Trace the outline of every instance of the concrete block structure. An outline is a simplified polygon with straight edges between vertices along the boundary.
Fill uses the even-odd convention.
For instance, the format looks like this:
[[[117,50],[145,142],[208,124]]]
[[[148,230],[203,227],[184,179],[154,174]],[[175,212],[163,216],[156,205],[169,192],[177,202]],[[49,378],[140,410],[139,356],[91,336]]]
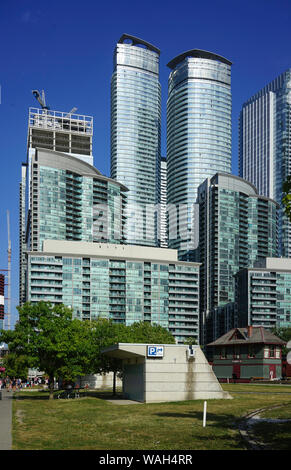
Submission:
[[[102,350],[103,354],[122,360],[123,370],[123,392],[124,398],[146,403],[155,402],[164,402],[203,399],[228,399],[232,397],[223,390],[199,346],[192,346],[172,344],[159,345],[145,344],[120,343]]]

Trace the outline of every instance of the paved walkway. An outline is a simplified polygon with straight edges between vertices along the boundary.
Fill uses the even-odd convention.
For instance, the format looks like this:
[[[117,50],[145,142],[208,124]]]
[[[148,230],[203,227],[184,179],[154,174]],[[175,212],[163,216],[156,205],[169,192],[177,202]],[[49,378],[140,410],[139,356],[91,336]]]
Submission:
[[[0,400],[0,450],[12,450],[12,400],[13,392],[9,392],[5,389],[0,391],[2,394],[2,400]]]

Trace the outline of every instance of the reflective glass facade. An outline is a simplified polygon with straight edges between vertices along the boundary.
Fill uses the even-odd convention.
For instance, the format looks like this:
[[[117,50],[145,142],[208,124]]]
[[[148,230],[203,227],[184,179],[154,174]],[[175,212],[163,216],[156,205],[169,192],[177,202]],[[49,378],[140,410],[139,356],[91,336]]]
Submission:
[[[236,276],[236,284],[235,311],[240,325],[244,322],[247,324],[269,328],[291,327],[291,265],[289,262],[289,268],[278,267],[254,268],[241,270]],[[279,264],[281,260],[286,261],[288,260],[280,257]]]
[[[168,65],[172,70],[169,77],[167,112],[167,152],[168,174],[168,204],[178,205],[187,204],[187,216],[178,220],[178,225],[184,224],[190,232],[193,228],[193,223],[197,223],[193,218],[193,205],[196,201],[198,187],[206,178],[214,175],[217,171],[231,173],[231,63],[222,57],[203,51],[194,50],[183,54],[172,61]],[[176,240],[170,236],[169,247],[179,249],[179,257],[187,259],[191,259],[193,255],[189,249],[181,249],[181,241],[178,236]]]
[[[25,244],[26,250],[22,250],[20,304],[27,300],[26,279],[26,251],[43,251],[44,240],[65,240],[89,242],[107,242],[119,244],[123,244],[125,239],[125,212],[127,188],[115,181],[102,175],[98,170],[89,164],[72,156],[48,150],[38,149],[31,159],[30,198],[30,205],[29,222],[26,228],[26,239]]]
[[[280,205],[282,198],[282,184],[291,173],[291,116],[290,112],[291,100],[291,69],[288,69],[247,101],[243,105],[239,120],[240,137],[239,154],[239,175],[256,185],[259,194],[275,199]],[[279,255],[285,257],[291,257],[291,225],[281,209],[279,221]]]
[[[126,36],[121,38],[116,48],[114,56],[114,70],[111,82],[111,177],[128,187],[127,226],[127,243],[153,246],[157,246],[157,215],[145,212],[148,205],[159,204],[160,167],[160,136],[161,104],[159,76],[159,51],[153,46],[130,36]]]
[[[54,162],[52,156],[58,156],[54,153],[50,154],[44,150],[39,150],[32,160],[33,174],[31,189],[32,206],[31,221],[31,229],[32,235],[31,248],[36,251],[42,250],[43,241],[49,239],[94,242],[103,241],[113,243],[124,243],[124,212],[126,201],[126,188],[116,182],[101,175],[95,168],[72,157],[61,156],[59,162]]]
[[[224,324],[216,315],[215,309],[234,301],[235,293],[235,283],[234,276],[242,267],[254,266],[255,262],[266,257],[278,255],[278,231],[277,227],[279,208],[278,204],[271,199],[259,196],[254,186],[242,179],[231,175],[218,174],[201,184],[198,191],[198,197],[200,212],[200,230],[199,251],[201,266],[200,307],[204,319],[203,324],[205,341],[209,342],[225,333],[222,329]]]
[[[110,318],[116,322],[121,322],[128,325],[137,321],[145,321],[159,324],[170,330],[180,343],[189,337],[195,337],[199,342],[199,265],[194,263],[168,263],[160,261],[148,261],[141,259],[134,260],[125,258],[103,258],[61,254],[34,253],[30,252],[28,260],[28,283],[29,301],[36,302],[43,300],[55,303],[62,303],[73,308],[74,316],[83,320],[93,320],[99,317]]]

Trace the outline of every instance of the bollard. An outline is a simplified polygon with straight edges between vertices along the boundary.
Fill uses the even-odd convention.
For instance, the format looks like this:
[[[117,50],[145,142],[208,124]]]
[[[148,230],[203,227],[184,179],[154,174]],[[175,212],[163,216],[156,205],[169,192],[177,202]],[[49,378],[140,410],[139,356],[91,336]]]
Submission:
[[[206,425],[206,415],[207,405],[207,401],[204,401],[204,405],[203,418],[203,427],[207,426]]]

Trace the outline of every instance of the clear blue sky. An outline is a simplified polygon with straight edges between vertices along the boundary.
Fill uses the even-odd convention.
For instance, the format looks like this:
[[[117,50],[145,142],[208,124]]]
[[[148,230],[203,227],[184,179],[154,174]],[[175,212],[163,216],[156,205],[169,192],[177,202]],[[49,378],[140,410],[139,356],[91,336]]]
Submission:
[[[238,116],[242,103],[275,77],[291,66],[291,0],[206,0],[199,2],[195,0],[148,0],[136,2],[125,0],[101,2],[94,0],[79,1],[71,0],[51,0],[47,2],[32,0],[17,0],[8,2],[0,1],[0,77],[1,93],[0,116],[0,152],[1,160],[0,183],[1,198],[0,211],[0,269],[7,269],[7,235],[6,210],[10,211],[12,250],[12,323],[17,317],[16,306],[18,302],[18,225],[19,205],[18,198],[21,163],[26,160],[26,142],[28,107],[38,105],[30,91],[34,89],[45,90],[48,103],[52,109],[67,111],[76,106],[80,114],[92,115],[94,119],[94,165],[103,173],[109,175],[110,161],[110,82],[115,44],[123,33],[134,35],[155,45],[161,50],[160,71],[162,90],[162,151],[165,156],[166,129],[165,124],[168,70],[166,64],[177,55],[189,49],[198,48],[217,53],[232,61],[233,131],[233,173],[237,175],[238,131]]]

